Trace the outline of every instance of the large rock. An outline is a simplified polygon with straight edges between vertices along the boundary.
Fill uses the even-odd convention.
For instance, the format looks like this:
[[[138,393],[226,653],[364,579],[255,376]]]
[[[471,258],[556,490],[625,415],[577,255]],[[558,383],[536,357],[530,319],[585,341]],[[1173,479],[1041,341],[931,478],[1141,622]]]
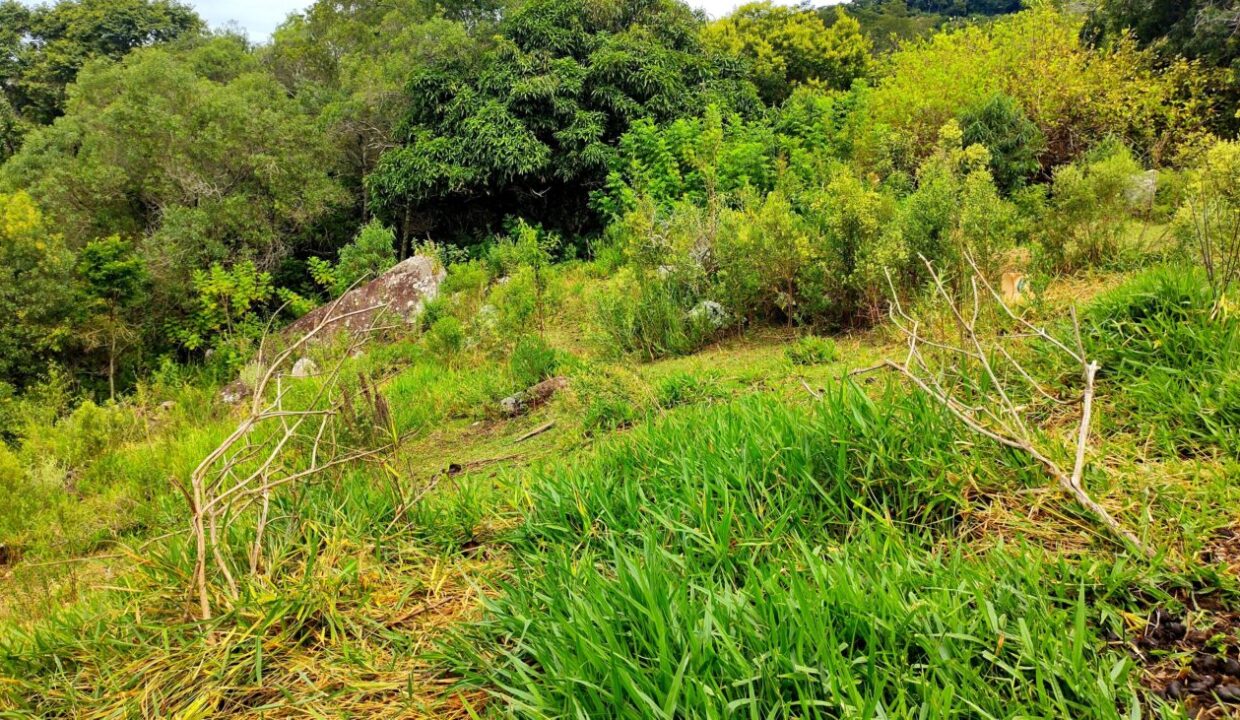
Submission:
[[[334,303],[328,303],[307,314],[287,327],[284,332],[285,337],[297,338],[311,331],[330,314],[334,318],[322,328],[320,335],[330,335],[343,330],[351,334],[364,332],[373,326],[386,324],[391,321],[379,319],[379,313],[390,313],[393,319],[409,322],[419,314],[426,302],[437,296],[440,284],[447,273],[435,259],[419,255],[407,259],[371,282],[351,290]]]

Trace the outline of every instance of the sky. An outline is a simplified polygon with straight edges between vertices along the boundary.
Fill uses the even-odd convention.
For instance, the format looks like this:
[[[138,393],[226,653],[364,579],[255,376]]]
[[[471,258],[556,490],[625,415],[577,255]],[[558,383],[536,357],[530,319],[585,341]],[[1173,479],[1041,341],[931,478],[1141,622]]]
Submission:
[[[290,13],[304,8],[311,4],[311,0],[190,0],[190,2],[212,27],[221,27],[233,21],[246,31],[251,40],[260,42],[266,40],[274,29]],[[714,18],[730,11],[745,0],[689,0],[690,4],[702,8]],[[832,4],[841,0],[815,0],[814,5]]]

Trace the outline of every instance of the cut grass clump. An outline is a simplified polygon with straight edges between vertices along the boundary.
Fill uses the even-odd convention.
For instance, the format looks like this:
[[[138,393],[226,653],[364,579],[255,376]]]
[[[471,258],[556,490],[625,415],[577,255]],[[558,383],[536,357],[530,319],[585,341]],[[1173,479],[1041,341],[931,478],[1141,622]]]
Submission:
[[[706,402],[724,397],[725,393],[717,377],[710,374],[696,374],[685,372],[677,372],[660,379],[657,383],[655,389],[658,405],[664,409],[671,409],[679,406]]]
[[[1090,310],[1090,327],[1085,339],[1087,347],[1101,363],[1100,374],[1113,407],[1101,416],[1115,428],[1153,439],[1155,448],[1168,455],[1199,456],[1218,450],[1240,458],[1240,319],[1222,314],[1214,315],[1209,285],[1201,274],[1180,269],[1160,268],[1141,274],[1123,286],[1100,297]]]

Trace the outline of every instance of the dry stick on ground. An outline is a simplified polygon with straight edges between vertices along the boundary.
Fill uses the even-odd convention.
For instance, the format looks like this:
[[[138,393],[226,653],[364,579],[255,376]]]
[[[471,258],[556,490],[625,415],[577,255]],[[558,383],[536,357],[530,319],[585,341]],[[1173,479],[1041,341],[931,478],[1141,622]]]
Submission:
[[[889,318],[907,340],[907,353],[903,363],[889,359],[877,365],[852,372],[851,376],[887,368],[898,372],[976,433],[1030,456],[1070,495],[1127,545],[1146,555],[1154,554],[1138,537],[1115,520],[1105,508],[1092,499],[1082,485],[1091,428],[1098,363],[1088,359],[1082,343],[1076,313],[1072,311],[1076,347],[1072,347],[1015,313],[985,278],[971,257],[971,309],[951,297],[941,276],[923,256],[937,295],[949,310],[959,339],[954,342],[924,336],[921,322],[904,312],[889,276],[892,299]],[[1040,339],[1081,366],[1083,389],[1078,402],[1066,402],[1049,393],[1002,345],[1003,338],[986,341],[978,332],[983,290],[1021,330],[1018,337]],[[1075,456],[1072,471],[1067,473],[1046,451],[1038,447],[1022,413],[1025,408],[1015,404],[996,367],[1008,367],[1015,371],[1015,382],[1027,384],[1035,393],[1060,405],[1080,405],[1080,415],[1075,436]],[[949,359],[936,363],[926,354],[936,351]]]
[[[337,313],[338,299],[315,326],[270,361],[256,383],[248,413],[233,432],[198,465],[191,475],[188,487],[178,484],[190,507],[192,532],[195,542],[195,565],[193,582],[202,620],[211,619],[211,604],[207,576],[208,554],[212,558],[234,599],[238,594],[237,582],[220,548],[220,525],[225,527],[254,502],[262,502],[255,540],[248,555],[251,573],[257,570],[259,549],[267,520],[271,491],[283,485],[308,479],[331,468],[371,458],[384,450],[352,450],[324,462],[320,460],[328,421],[340,411],[334,406],[322,407],[337,384],[339,374],[351,352],[346,352],[326,376],[307,410],[285,410],[284,400],[288,390],[278,379],[278,373],[293,355],[329,326],[355,315],[374,312],[376,323],[383,305],[378,305],[344,313]],[[281,460],[286,447],[299,437],[302,425],[311,418],[319,420],[319,427],[312,440],[310,469],[282,474]],[[251,444],[253,431],[270,421],[279,421],[281,429],[274,444]],[[258,467],[238,475],[238,470],[257,459]],[[265,358],[266,340],[264,336],[258,357]],[[267,398],[273,379],[277,381],[274,396]],[[335,452],[341,448],[333,443],[331,449]]]

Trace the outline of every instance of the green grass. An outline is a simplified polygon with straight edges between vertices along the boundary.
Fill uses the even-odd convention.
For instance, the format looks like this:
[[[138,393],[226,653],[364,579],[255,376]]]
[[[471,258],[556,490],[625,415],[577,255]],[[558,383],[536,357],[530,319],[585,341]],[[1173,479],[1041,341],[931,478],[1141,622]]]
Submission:
[[[872,400],[854,387],[841,384],[810,409],[759,398],[678,413],[603,450],[588,462],[547,468],[530,478],[524,523],[510,541],[518,566],[484,621],[460,637],[449,656],[475,685],[489,690],[517,717],[1117,717],[1138,702],[1130,683],[1134,663],[1102,641],[1099,630],[1108,597],[1125,594],[1137,571],[1130,565],[1078,567],[1014,547],[973,558],[967,547],[937,548],[969,506],[966,493],[1039,481],[1020,462],[994,449],[960,443],[948,417],[922,399],[891,390]]]
[[[696,353],[645,364],[599,357],[561,341],[590,310],[584,288],[538,342],[528,338],[505,350],[467,343],[436,351],[417,336],[375,346],[345,365],[345,384],[378,383],[402,444],[381,463],[345,467],[274,497],[261,568],[208,624],[194,621],[184,503],[168,477],[184,478],[239,420],[191,378],[150,388],[118,406],[84,409],[58,419],[33,415],[14,448],[0,453],[0,488],[15,488],[19,502],[0,507],[0,542],[20,549],[23,559],[0,573],[0,717],[287,716],[347,717],[872,718],[1178,717],[1178,711],[1143,689],[1143,666],[1116,638],[1138,632],[1151,607],[1179,607],[1204,594],[1234,610],[1240,586],[1225,569],[1198,565],[1194,556],[1233,522],[1237,497],[1235,319],[1208,317],[1194,276],[1163,267],[1117,282],[1084,312],[1087,345],[1100,360],[1098,437],[1085,482],[1096,498],[1168,555],[1150,562],[1127,556],[1025,458],[964,432],[943,410],[894,380],[848,381],[846,373],[899,350],[884,332],[806,341],[778,327],[722,338]],[[506,418],[498,400],[553,373],[569,377],[568,389],[526,417]],[[226,535],[224,551],[243,565],[256,525],[247,514]],[[380,433],[360,416],[341,430],[342,441],[372,444]],[[296,384],[288,397],[295,407],[311,402],[321,379]],[[1067,437],[1054,412],[1037,411],[1048,438]],[[1029,311],[1063,318],[1063,303],[1051,298]],[[281,462],[304,467],[305,453],[292,449]],[[316,357],[325,368],[338,348],[324,347]]]
[[[1148,436],[1159,450],[1168,455],[1201,455],[1219,451],[1240,459],[1240,318],[1224,316],[1212,317],[1212,298],[1204,276],[1180,269],[1160,268],[1143,273],[1097,300],[1089,312],[1088,346],[1101,363],[1101,380],[1117,390],[1108,418],[1111,428]]]

